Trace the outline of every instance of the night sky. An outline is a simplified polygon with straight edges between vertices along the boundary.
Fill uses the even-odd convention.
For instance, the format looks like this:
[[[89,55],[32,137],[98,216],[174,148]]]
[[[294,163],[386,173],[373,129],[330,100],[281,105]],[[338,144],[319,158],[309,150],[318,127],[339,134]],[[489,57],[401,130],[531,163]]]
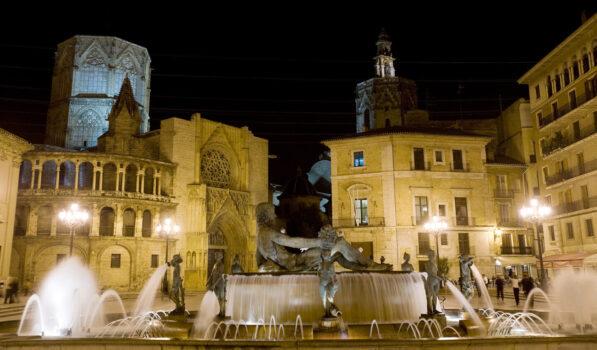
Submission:
[[[517,85],[516,80],[581,25],[581,9],[586,8],[590,17],[596,7],[569,1],[564,8],[547,7],[541,11],[515,3],[504,3],[500,6],[470,6],[459,8],[450,7],[389,5],[382,2],[368,2],[374,5],[350,6],[338,4],[336,8],[322,8],[320,4],[286,3],[286,7],[230,7],[217,10],[204,8],[161,10],[150,15],[136,8],[125,10],[114,7],[95,13],[72,6],[70,14],[35,16],[4,13],[0,43],[0,126],[34,143],[43,143],[46,113],[50,94],[53,59],[57,44],[77,34],[116,36],[148,48],[152,61],[152,74],[150,107],[151,129],[159,128],[159,120],[174,116],[187,119],[197,111],[205,118],[237,126],[247,125],[256,135],[270,140],[270,153],[279,157],[270,161],[270,182],[285,183],[299,165],[308,170],[323,149],[320,140],[355,131],[354,90],[356,83],[373,77],[373,61],[376,39],[381,27],[385,27],[393,42],[393,53],[397,60],[397,75],[415,80],[418,86],[420,108],[430,110],[432,119],[484,118],[497,117],[500,109],[500,97],[504,109],[519,97],[529,97],[526,87]]]

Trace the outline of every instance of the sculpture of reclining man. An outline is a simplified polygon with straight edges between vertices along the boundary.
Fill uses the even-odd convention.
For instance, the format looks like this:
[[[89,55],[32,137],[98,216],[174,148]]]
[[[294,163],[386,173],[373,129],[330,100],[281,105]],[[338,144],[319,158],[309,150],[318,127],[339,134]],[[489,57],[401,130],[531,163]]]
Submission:
[[[292,237],[285,234],[285,230],[276,228],[276,217],[273,204],[261,203],[256,207],[256,214],[258,227],[257,248],[257,262],[260,271],[284,270],[295,271],[302,271],[311,270],[319,266],[322,261],[322,250],[330,250],[330,254],[341,266],[353,270],[385,271],[392,269],[392,265],[376,263],[364,256],[347,242],[344,238],[335,236],[335,239],[310,238]],[[285,248],[301,248],[301,253],[290,252]],[[331,227],[325,227],[321,229],[332,230]]]

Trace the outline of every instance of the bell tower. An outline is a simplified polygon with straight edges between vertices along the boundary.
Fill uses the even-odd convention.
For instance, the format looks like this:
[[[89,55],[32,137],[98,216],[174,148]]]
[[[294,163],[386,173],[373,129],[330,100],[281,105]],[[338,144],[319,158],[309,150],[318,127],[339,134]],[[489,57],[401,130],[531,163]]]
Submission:
[[[356,115],[356,132],[358,133],[374,129],[405,125],[406,113],[411,110],[418,109],[416,82],[395,75],[394,59],[391,49],[392,43],[388,34],[382,29],[376,42],[377,54],[374,58],[375,62],[374,66],[375,74],[374,78],[365,81],[357,84],[355,93]]]

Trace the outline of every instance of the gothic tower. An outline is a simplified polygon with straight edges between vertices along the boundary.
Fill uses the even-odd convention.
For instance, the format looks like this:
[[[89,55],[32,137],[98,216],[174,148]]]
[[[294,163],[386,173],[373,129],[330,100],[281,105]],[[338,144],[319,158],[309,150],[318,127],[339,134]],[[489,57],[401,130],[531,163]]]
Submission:
[[[366,81],[357,84],[355,101],[356,105],[356,132],[362,132],[372,129],[405,125],[407,111],[418,109],[416,82],[404,78],[395,76],[394,59],[391,49],[392,43],[387,33],[382,28],[377,41],[377,54],[375,58],[375,77]]]
[[[139,105],[141,122],[138,131],[142,133],[149,131],[150,69],[150,59],[147,49],[115,37],[83,36],[78,35],[58,44],[53,73],[50,104],[48,110],[45,143],[66,148],[77,149],[96,146],[98,137],[108,131],[108,115],[112,108],[126,75],[130,78],[130,84],[135,100]]]

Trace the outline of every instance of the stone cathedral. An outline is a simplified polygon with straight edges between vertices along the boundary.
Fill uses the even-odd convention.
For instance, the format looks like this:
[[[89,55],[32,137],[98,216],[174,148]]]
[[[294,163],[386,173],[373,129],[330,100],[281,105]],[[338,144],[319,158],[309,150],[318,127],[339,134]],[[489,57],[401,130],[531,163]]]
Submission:
[[[216,251],[223,252],[228,267],[237,254],[246,272],[255,269],[256,222],[253,207],[268,200],[268,142],[254,136],[247,127],[237,128],[205,119],[196,113],[188,119],[172,118],[161,120],[160,129],[149,131],[149,108],[150,56],[145,48],[114,37],[76,36],[58,45],[46,131],[46,144],[24,154],[20,172],[10,273],[23,283],[28,282],[35,288],[51,268],[69,255],[70,229],[58,219],[58,213],[75,202],[90,213],[90,221],[76,229],[73,250],[96,273],[100,287],[123,291],[138,291],[156,269],[176,253],[183,258],[184,285],[187,290],[203,290]],[[167,238],[156,229],[168,217],[180,227],[180,232]]]

